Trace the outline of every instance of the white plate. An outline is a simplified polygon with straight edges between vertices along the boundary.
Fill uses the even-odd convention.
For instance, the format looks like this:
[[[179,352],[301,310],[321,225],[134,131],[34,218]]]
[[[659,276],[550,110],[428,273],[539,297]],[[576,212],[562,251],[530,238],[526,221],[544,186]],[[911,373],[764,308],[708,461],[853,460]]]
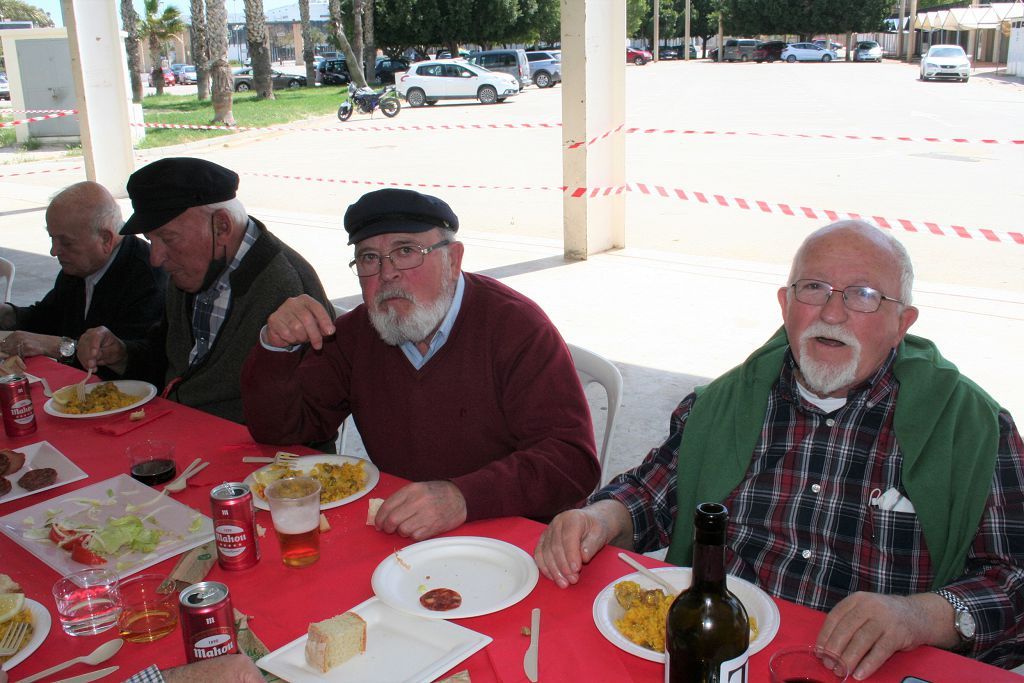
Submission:
[[[593,605],[593,618],[599,630],[605,638],[621,649],[649,661],[664,662],[664,653],[651,650],[634,643],[621,634],[615,626],[615,621],[621,618],[625,611],[617,602],[614,595],[614,585],[622,581],[635,581],[646,590],[661,587],[637,572],[622,577],[608,584],[596,598]],[[776,635],[780,625],[780,613],[775,603],[767,593],[748,581],[729,575],[727,579],[727,587],[743,604],[749,615],[755,618],[759,632],[757,638],[750,643],[749,654],[753,654],[764,648]],[[671,584],[681,590],[690,585],[692,570],[687,567],[663,567],[650,570],[661,575]]]
[[[520,548],[503,541],[481,537],[449,537],[429,540],[411,545],[400,550],[390,555],[379,564],[372,575],[371,584],[376,595],[393,608],[416,615],[436,619],[453,619],[473,617],[497,612],[519,602],[532,591],[538,580],[538,569],[532,557]],[[435,588],[447,588],[457,591],[462,597],[461,607],[447,611],[428,610],[419,603],[422,594]]]
[[[143,569],[209,541],[213,538],[212,520],[168,496],[158,498],[159,492],[123,474],[10,514],[0,518],[0,530],[61,575],[84,569],[86,565],[72,561],[70,553],[59,548],[47,538],[37,539],[25,535],[30,531],[43,528],[49,518],[103,525],[110,519],[128,514],[127,505],[142,505],[141,509],[131,513],[143,518],[146,528],[158,528],[164,531],[160,544],[150,553],[126,552],[111,560],[106,566],[116,571],[122,579]],[[196,529],[189,531],[194,522]]]
[[[25,463],[22,468],[6,477],[13,487],[6,495],[0,495],[0,504],[61,486],[76,481],[87,478],[87,474],[48,442],[43,441],[13,449],[25,455]],[[18,479],[31,469],[52,468],[58,473],[54,484],[31,491],[23,490],[17,483]]]
[[[332,509],[352,502],[366,495],[378,484],[380,474],[378,468],[369,461],[352,456],[338,455],[313,455],[297,458],[292,464],[307,475],[314,465],[325,463],[339,466],[346,463],[362,463],[367,476],[366,484],[363,488],[351,495],[333,502],[320,505],[322,510]],[[258,469],[244,479],[244,483],[253,489],[256,483],[254,476],[255,472],[260,472],[271,468],[272,464]],[[256,509],[269,510],[269,506],[266,500],[254,494],[253,498]]]
[[[148,402],[156,395],[157,391],[155,386],[147,382],[135,380],[114,380],[113,382],[118,389],[126,394],[140,396],[136,402],[121,408],[86,414],[68,414],[59,409],[53,398],[48,399],[43,407],[46,413],[58,417],[72,419],[88,419],[116,414],[132,410]],[[90,392],[96,387],[100,386],[103,382],[86,385],[86,393]]]
[[[43,643],[51,628],[51,616],[47,609],[34,600],[26,598],[25,605],[30,610],[32,617],[33,634],[26,646],[5,662],[2,667],[2,671],[9,671],[27,658]]]
[[[412,683],[429,682],[490,643],[493,638],[443,620],[426,620],[394,610],[375,597],[351,609],[367,622],[366,652],[323,674],[306,664],[304,651],[307,635],[302,636],[257,661],[259,667],[291,683],[331,681],[357,681],[361,683]]]

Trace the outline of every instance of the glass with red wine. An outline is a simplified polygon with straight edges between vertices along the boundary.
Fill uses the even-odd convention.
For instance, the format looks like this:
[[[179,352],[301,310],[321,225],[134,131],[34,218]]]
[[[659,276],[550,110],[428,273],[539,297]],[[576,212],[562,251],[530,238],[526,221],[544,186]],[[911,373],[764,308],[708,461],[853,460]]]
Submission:
[[[176,476],[176,463],[174,457],[175,447],[172,442],[151,439],[130,445],[126,450],[131,476],[140,482],[149,486],[155,486],[169,481]]]
[[[838,655],[818,646],[811,645],[784,648],[777,651],[772,655],[769,665],[771,683],[844,683],[848,676],[847,668]]]

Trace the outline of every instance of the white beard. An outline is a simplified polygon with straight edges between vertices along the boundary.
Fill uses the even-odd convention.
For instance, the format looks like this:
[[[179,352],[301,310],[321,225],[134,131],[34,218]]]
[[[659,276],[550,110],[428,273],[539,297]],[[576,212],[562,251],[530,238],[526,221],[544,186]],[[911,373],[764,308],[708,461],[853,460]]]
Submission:
[[[830,395],[845,386],[852,384],[855,380],[861,353],[861,345],[855,336],[842,327],[818,321],[805,330],[799,340],[800,356],[799,369],[805,386],[815,393],[823,396]],[[837,365],[832,365],[815,360],[809,352],[809,345],[815,337],[825,337],[835,339],[844,343],[850,348],[852,355],[850,361]]]
[[[419,303],[413,294],[397,287],[377,292],[372,306],[367,306],[371,323],[386,344],[396,346],[408,341],[415,343],[423,342],[440,324],[447,314],[453,300],[455,287],[451,279],[451,267],[442,268],[443,285],[440,294],[434,302],[424,305]],[[392,307],[382,308],[383,301],[397,296],[410,301],[414,307],[412,312],[402,317]]]

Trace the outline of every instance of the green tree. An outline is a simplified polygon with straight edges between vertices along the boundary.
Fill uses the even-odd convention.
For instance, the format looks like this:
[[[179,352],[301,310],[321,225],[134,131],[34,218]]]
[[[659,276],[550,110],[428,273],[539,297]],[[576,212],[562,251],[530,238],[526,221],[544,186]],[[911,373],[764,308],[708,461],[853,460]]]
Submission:
[[[207,0],[206,8],[208,52],[210,60],[211,96],[214,113],[213,123],[223,123],[230,126],[236,125],[233,115],[233,79],[228,58],[228,39],[227,16],[225,0]]]
[[[204,101],[210,98],[210,60],[207,36],[206,10],[204,0],[190,0],[192,58],[196,67],[197,95],[198,101]]]
[[[259,99],[275,99],[271,79],[271,58],[269,50],[269,39],[264,10],[263,0],[244,0],[244,10],[246,22],[246,38],[253,78],[253,85]]]
[[[22,0],[0,0],[0,17],[9,21],[30,21],[34,23],[36,27],[53,27],[54,23],[52,17],[42,9]]]
[[[141,78],[142,62],[139,29],[139,18],[131,0],[121,0],[121,7],[122,25],[126,34],[125,43],[133,102],[141,105],[144,92]]]
[[[183,31],[185,26],[181,19],[180,11],[174,6],[170,5],[160,11],[160,0],[144,0],[144,16],[139,24],[139,37],[147,40],[152,64],[151,78],[156,88],[157,95],[162,95],[164,85],[162,67],[162,52],[163,44],[173,36]]]
[[[707,49],[707,41],[713,36],[717,34],[719,0],[691,0],[691,16],[690,27],[691,37],[699,37],[702,42],[702,57],[706,57]],[[685,14],[686,0],[676,0],[676,25],[673,34],[679,36],[685,36]]]

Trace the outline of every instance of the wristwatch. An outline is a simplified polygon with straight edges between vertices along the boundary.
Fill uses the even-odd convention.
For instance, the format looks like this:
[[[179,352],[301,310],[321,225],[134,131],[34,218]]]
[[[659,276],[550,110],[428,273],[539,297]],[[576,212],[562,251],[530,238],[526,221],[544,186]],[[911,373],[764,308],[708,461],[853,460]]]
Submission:
[[[67,337],[62,337],[58,348],[60,356],[60,360],[63,362],[70,362],[74,359],[77,345],[77,341]]]
[[[975,620],[964,601],[958,596],[950,591],[945,589],[941,589],[934,592],[942,597],[950,603],[954,610],[954,627],[960,637],[965,643],[973,640],[976,632],[976,624]]]

